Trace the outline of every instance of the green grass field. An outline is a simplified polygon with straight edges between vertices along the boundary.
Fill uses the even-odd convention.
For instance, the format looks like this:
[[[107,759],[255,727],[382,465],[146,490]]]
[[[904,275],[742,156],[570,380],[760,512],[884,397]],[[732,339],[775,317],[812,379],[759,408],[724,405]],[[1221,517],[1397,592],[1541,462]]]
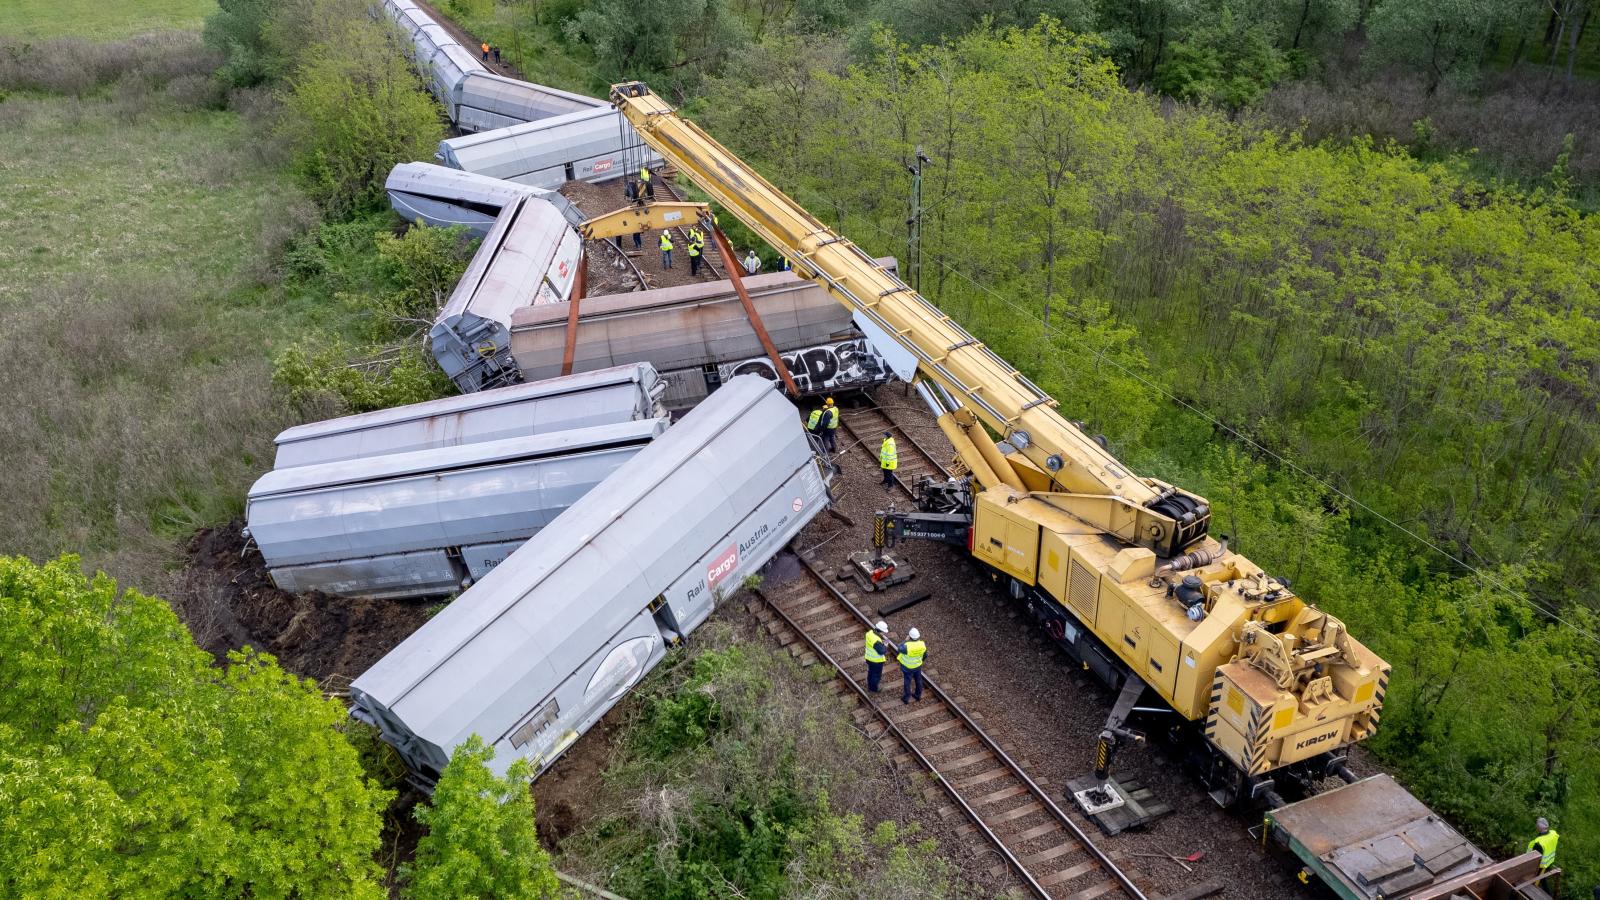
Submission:
[[[272,436],[290,420],[284,403],[270,388],[270,357],[283,344],[320,328],[335,304],[283,290],[263,263],[292,231],[283,221],[307,205],[272,163],[256,153],[259,137],[238,114],[184,107],[158,91],[150,96],[116,92],[90,98],[13,96],[0,113],[0,234],[0,376],[12,399],[0,414],[0,487],[10,513],[0,519],[0,552],[45,557],[72,550],[134,586],[156,591],[177,559],[181,540],[198,527],[238,513],[245,487],[270,465]]]
[[[6,0],[0,3],[0,37],[18,37],[32,39],[76,37],[99,41],[112,40],[144,32],[173,29],[198,29],[206,16],[216,9],[215,0]]]

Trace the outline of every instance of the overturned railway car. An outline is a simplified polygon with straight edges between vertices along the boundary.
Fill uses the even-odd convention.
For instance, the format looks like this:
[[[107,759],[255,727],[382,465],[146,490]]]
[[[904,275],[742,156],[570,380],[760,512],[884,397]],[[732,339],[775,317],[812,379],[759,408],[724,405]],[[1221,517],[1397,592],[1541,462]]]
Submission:
[[[709,616],[716,603],[766,562],[828,503],[826,483],[793,407],[763,379],[747,376],[730,382],[354,681],[353,716],[375,725],[406,761],[419,785],[431,788],[456,747],[476,733],[495,749],[492,767],[501,774],[517,759],[529,759],[541,773],[664,656],[667,645],[688,634]]]
[[[541,530],[666,430],[666,419],[648,419],[538,435],[274,470],[257,481],[247,496],[247,533],[260,549],[275,585],[289,592],[318,591],[338,596],[384,598],[424,596],[450,593],[482,577],[524,541]]]
[[[280,469],[522,437],[660,417],[666,413],[660,399],[667,386],[649,363],[637,363],[295,426],[277,435],[275,468]]]
[[[519,197],[534,196],[555,206],[567,221],[575,226],[587,218],[559,193],[427,163],[414,162],[397,164],[387,177],[385,187],[392,209],[403,218],[434,227],[464,226],[480,235],[487,235],[501,211]]]
[[[611,108],[606,101],[502,76],[488,71],[468,72],[455,87],[447,101],[451,118],[462,132],[485,132],[580,112]]]
[[[730,282],[722,280],[582,300],[573,366],[574,372],[632,362],[650,362],[668,383],[663,402],[672,410],[689,408],[737,374],[756,374],[774,381],[777,377]],[[768,332],[803,393],[817,393],[869,387],[887,380],[892,375],[874,349],[854,330],[850,313],[818,286],[783,271],[743,279]],[[550,377],[562,371],[568,307],[567,303],[519,308],[511,317],[511,354],[523,378],[530,380]],[[878,264],[893,270],[895,259],[885,257]]]
[[[619,178],[638,165],[659,166],[660,156],[643,148],[631,128],[610,105],[562,115],[487,132],[442,140],[435,158],[446,167],[552,190],[571,180],[598,182]]]
[[[522,381],[510,356],[510,328],[514,311],[524,306],[554,304],[569,299],[581,258],[582,241],[557,207],[533,196],[515,199],[501,212],[429,332],[430,347],[438,364],[463,392],[472,392]]]

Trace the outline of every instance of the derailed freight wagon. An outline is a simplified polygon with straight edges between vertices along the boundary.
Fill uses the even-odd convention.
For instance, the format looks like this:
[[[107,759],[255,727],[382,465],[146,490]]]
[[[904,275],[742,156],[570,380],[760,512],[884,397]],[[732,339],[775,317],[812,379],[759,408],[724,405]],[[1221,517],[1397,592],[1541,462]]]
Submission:
[[[289,592],[319,591],[339,596],[390,598],[436,595],[452,592],[485,575],[524,541],[548,525],[666,429],[666,419],[648,419],[545,434],[275,470],[261,477],[249,491],[247,510],[248,535],[257,543],[276,586]]]
[[[412,162],[397,164],[386,178],[385,189],[395,212],[406,219],[434,227],[462,226],[480,235],[487,235],[502,210],[519,197],[533,196],[557,206],[567,221],[575,226],[586,219],[573,205],[557,192],[478,175],[428,163]]]
[[[433,355],[443,371],[465,393],[514,383],[522,379],[509,355],[512,313],[523,306],[564,302],[571,294],[581,256],[582,240],[555,205],[531,196],[513,200],[501,213],[430,330],[429,339]]]
[[[300,425],[283,431],[276,437],[276,469],[491,441],[661,417],[666,413],[660,398],[667,387],[649,363],[637,363]]]
[[[648,360],[668,383],[664,403],[673,411],[691,407],[733,376],[748,373],[777,379],[730,281],[699,283],[582,300],[574,356],[574,371]],[[818,286],[783,271],[743,279],[761,319],[803,393],[863,389],[888,380],[892,375],[877,352],[855,331],[850,312]],[[512,313],[511,354],[523,378],[531,381],[561,372],[569,306],[564,303],[520,308]],[[884,257],[878,264],[892,272],[896,260]]]
[[[435,156],[442,165],[473,173],[553,190],[572,180],[600,182],[621,177],[640,165],[660,166],[660,156],[644,148],[628,123],[610,105],[442,141]],[[619,191],[618,206],[624,203]]]
[[[449,102],[449,116],[463,132],[484,132],[565,115],[597,109],[611,109],[607,101],[510,78],[486,71],[469,72],[455,87]]]
[[[717,602],[760,568],[829,502],[823,474],[794,408],[764,379],[746,375],[727,384],[352,683],[353,716],[375,725],[406,761],[419,785],[431,788],[456,747],[476,733],[496,750],[492,768],[503,774],[515,759],[527,758],[541,773],[664,656],[667,646],[688,634],[709,616]]]

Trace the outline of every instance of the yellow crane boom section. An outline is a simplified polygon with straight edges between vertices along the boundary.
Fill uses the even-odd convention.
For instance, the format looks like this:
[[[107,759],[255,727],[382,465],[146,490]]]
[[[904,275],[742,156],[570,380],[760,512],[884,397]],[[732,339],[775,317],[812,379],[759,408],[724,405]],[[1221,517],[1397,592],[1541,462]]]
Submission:
[[[1206,535],[1211,512],[1204,499],[1152,478],[1137,477],[1057,411],[1055,402],[1025,376],[847,239],[838,235],[638,81],[613,86],[611,99],[645,143],[789,259],[797,275],[820,283],[833,297],[915,357],[918,377],[940,389],[923,393],[974,481],[973,556],[1048,596],[1186,719],[1204,723],[1204,738],[1247,779],[1326,757],[1330,751],[1367,737],[1377,728],[1389,667],[1346,632],[1341,622],[1301,600],[1282,582]],[[1063,618],[1056,620],[1057,640],[1076,641]]]
[[[1138,506],[1156,499],[1168,485],[1133,476],[1112,456],[1056,411],[1056,401],[899,278],[879,268],[871,257],[846,238],[834,232],[639,82],[614,86],[612,99],[643,140],[789,259],[797,275],[820,282],[840,302],[878,325],[915,356],[922,376],[938,383],[1003,439],[1007,439],[1040,471],[1047,472],[1054,489],[1083,494],[1116,496]]]

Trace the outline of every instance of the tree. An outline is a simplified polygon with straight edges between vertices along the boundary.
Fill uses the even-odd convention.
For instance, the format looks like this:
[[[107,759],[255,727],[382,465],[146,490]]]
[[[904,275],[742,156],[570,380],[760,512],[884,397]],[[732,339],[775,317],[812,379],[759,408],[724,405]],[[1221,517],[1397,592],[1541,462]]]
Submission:
[[[429,831],[418,844],[415,862],[405,869],[406,896],[412,900],[447,900],[463,897],[494,898],[543,898],[557,895],[560,886],[547,853],[539,845],[536,833],[533,801],[528,789],[533,769],[524,758],[513,763],[504,779],[494,775],[488,765],[495,752],[475,734],[453,752],[428,805],[416,808],[416,817]]]
[[[1424,73],[1430,94],[1446,81],[1469,81],[1475,78],[1491,38],[1517,18],[1519,0],[1386,0],[1374,6],[1367,22],[1368,45],[1364,56],[1370,65],[1399,65]]]
[[[304,63],[291,78],[285,102],[284,130],[294,150],[293,171],[318,203],[335,218],[376,207],[383,201],[383,181],[396,163],[431,157],[444,133],[440,112],[405,59],[400,33],[384,24],[364,19],[351,19],[334,36],[306,50]]]
[[[226,670],[214,669],[164,602],[131,590],[119,592],[110,577],[85,578],[73,556],[40,566],[22,558],[0,557],[0,681],[8,700],[0,706],[0,860],[0,895],[75,897],[88,895],[297,896],[381,896],[373,855],[379,844],[381,813],[390,795],[365,780],[355,751],[337,729],[346,720],[342,706],[323,697],[314,684],[284,673],[269,655],[234,653]]]
[[[1188,29],[1178,41],[1172,44],[1169,58],[1157,67],[1155,81],[1160,91],[1180,99],[1207,101],[1235,111],[1256,101],[1289,71],[1284,55],[1275,45],[1270,23],[1245,14],[1238,3],[1224,3],[1215,18]]]

